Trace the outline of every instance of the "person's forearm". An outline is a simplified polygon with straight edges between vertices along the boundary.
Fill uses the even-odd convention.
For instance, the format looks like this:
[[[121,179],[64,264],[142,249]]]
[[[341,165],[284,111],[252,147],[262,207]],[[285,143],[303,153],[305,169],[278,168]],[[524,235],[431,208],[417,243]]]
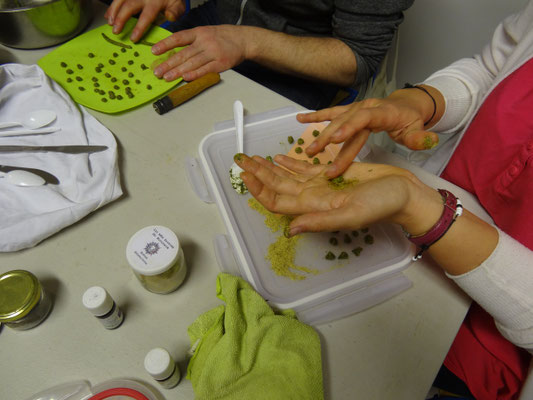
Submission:
[[[494,250],[498,242],[498,232],[495,228],[468,211],[464,210],[463,214],[457,218],[445,235],[441,238],[427,250],[428,254],[448,273],[452,275],[459,275],[467,272],[477,267],[489,257]],[[429,231],[441,216],[444,206],[440,193],[414,179],[415,184],[410,186],[410,201],[396,222],[400,223],[406,231],[415,236],[421,235]]]
[[[326,38],[294,36],[261,28],[246,26],[242,26],[243,34],[247,41],[245,58],[280,72],[296,76],[322,81],[341,86],[350,86],[356,81],[357,64],[355,56],[350,48],[340,40],[332,38]]]

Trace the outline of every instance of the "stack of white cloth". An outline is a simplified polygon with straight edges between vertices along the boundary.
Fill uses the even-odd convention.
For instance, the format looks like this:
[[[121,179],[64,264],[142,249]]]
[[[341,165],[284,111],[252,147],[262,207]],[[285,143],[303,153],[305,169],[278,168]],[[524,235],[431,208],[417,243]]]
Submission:
[[[112,133],[82,107],[77,105],[59,85],[47,77],[37,65],[8,64],[0,66],[0,122],[22,121],[25,115],[33,110],[48,109],[57,113],[57,118],[50,126],[61,127],[60,131],[39,135],[0,137],[0,145],[31,145],[46,146],[69,145],[103,145],[108,147],[102,152],[73,154],[54,152],[30,152],[0,153],[0,165],[44,169],[58,178],[59,184],[47,184],[42,186],[28,187],[13,186],[0,178],[0,251],[9,252],[31,247],[64,228],[78,221],[91,212],[116,199],[122,195],[117,164],[117,145]]]

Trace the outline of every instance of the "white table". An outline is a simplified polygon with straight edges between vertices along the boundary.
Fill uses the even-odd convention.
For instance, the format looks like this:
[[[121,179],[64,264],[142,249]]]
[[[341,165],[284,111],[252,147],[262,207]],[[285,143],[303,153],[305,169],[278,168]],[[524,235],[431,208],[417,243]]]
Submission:
[[[143,368],[144,355],[153,347],[165,347],[181,362],[182,374],[186,371],[185,357],[189,344],[186,328],[203,312],[219,304],[215,294],[215,279],[219,271],[211,242],[214,235],[225,231],[216,207],[201,202],[189,187],[183,166],[186,156],[196,156],[201,137],[210,132],[215,122],[232,119],[232,102],[241,99],[248,114],[253,114],[294,104],[232,71],[222,73],[222,82],[163,116],[157,115],[150,104],[120,115],[109,115],[88,110],[113,132],[119,144],[119,162],[124,196],[34,247],[20,252],[0,254],[0,273],[17,268],[34,272],[54,298],[54,310],[43,324],[32,330],[16,331],[4,327],[0,333],[0,399],[22,400],[37,392],[60,383],[84,379],[96,384],[112,378],[126,377],[156,385]],[[468,308],[470,300],[448,280],[437,266],[423,260],[409,266],[405,273],[414,283],[413,287],[388,301],[356,315],[317,327],[322,342],[325,397],[333,400],[365,399],[424,399]],[[125,257],[126,244],[131,235],[142,227],[156,224],[165,225],[175,231],[182,242],[189,270],[185,283],[179,290],[168,295],[155,295],[143,289],[132,273]],[[103,285],[127,313],[124,324],[118,330],[108,331],[81,306],[81,295],[91,285]],[[388,153],[376,151],[373,160],[405,166],[417,173],[430,185],[451,188],[472,211],[485,215],[474,199],[462,191]],[[0,52],[22,63],[34,63],[49,50],[16,50],[3,47]],[[173,390],[159,389],[166,399],[194,399],[192,385],[185,379]],[[97,3],[95,26],[101,24],[104,6]]]

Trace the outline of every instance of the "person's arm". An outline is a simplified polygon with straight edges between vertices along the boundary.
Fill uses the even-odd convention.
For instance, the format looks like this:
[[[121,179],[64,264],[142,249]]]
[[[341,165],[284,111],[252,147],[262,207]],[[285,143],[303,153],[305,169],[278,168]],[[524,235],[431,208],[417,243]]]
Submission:
[[[473,299],[494,317],[497,326],[502,335],[515,344],[533,353],[533,252],[502,231],[498,230],[499,236],[497,246],[487,259],[478,267],[466,273],[460,274],[446,274]]]
[[[237,65],[244,60],[251,60],[277,71],[296,76],[314,79],[342,86],[350,86],[355,80],[357,69],[356,59],[351,49],[340,40],[332,38],[307,37],[295,36],[256,27],[248,26],[221,25],[200,27],[175,33],[153,46],[153,54],[162,54],[176,47],[189,46],[173,56],[155,70],[156,75],[168,80],[174,80],[182,75],[186,81],[196,79],[208,72],[221,72]]]
[[[424,184],[410,172],[401,168],[376,164],[352,163],[343,175],[344,186],[340,188],[333,187],[331,182],[324,174],[325,165],[314,165],[285,156],[277,155],[274,159],[283,169],[259,157],[249,158],[243,155],[236,162],[246,171],[241,176],[252,195],[272,212],[297,215],[290,225],[290,235],[304,232],[331,231],[346,229],[358,229],[380,221],[385,221],[401,225],[404,230],[414,236],[423,234],[431,229],[439,219],[445,207],[441,195],[434,189]],[[442,238],[429,248],[428,253],[447,272],[454,275],[463,274],[479,266],[493,251],[498,241],[498,232],[494,227],[465,210]],[[291,175],[287,170],[296,173]]]

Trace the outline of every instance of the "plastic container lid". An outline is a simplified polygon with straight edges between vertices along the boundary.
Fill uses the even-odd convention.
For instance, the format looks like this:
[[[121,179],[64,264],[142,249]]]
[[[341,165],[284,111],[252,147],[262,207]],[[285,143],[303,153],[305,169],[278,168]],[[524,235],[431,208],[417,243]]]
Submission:
[[[168,352],[162,348],[154,348],[148,352],[144,360],[144,366],[146,370],[154,379],[159,380],[163,380],[168,378],[173,372],[175,367],[175,363]]]
[[[33,274],[28,271],[22,270],[13,270],[0,275],[0,322],[10,322],[18,320],[27,315],[35,306],[39,302],[41,294],[41,287],[39,281]]]
[[[127,245],[126,252],[126,256],[129,263],[133,270],[139,274],[150,276],[161,274],[170,268],[177,261],[179,249],[179,241],[174,232],[167,228],[162,226],[148,226],[135,233],[130,239]]]
[[[86,290],[82,297],[82,301],[84,306],[92,313],[97,316],[103,315],[109,312],[113,306],[114,301],[104,288],[98,286],[94,286]]]

